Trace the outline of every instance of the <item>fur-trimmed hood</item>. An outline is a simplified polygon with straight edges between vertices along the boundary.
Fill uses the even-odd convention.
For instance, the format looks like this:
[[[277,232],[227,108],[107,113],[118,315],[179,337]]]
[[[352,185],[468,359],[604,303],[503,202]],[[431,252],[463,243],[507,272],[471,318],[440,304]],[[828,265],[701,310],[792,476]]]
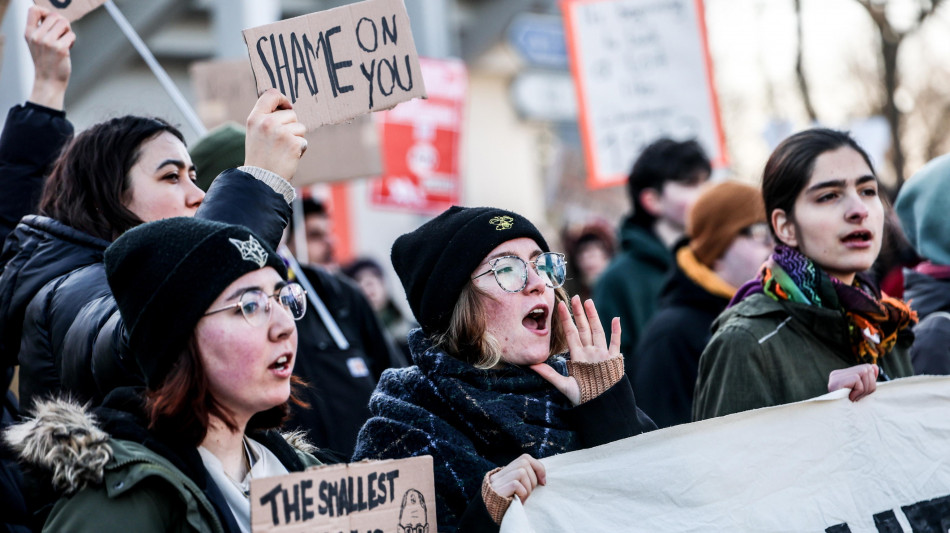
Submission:
[[[34,408],[34,416],[21,423],[9,427],[3,434],[3,439],[10,448],[15,451],[21,462],[50,476],[55,491],[71,495],[89,484],[95,485],[102,483],[105,468],[114,455],[109,434],[103,430],[98,417],[89,408],[69,399],[51,399],[37,402]],[[306,438],[306,433],[302,431],[292,431],[279,435],[294,449],[309,455],[321,453]]]
[[[47,472],[52,476],[53,489],[69,494],[74,493],[90,483],[97,484],[102,482],[104,467],[113,456],[112,449],[108,442],[110,436],[100,428],[96,417],[83,406],[68,399],[41,401],[35,404],[34,417],[7,429],[3,435],[4,440],[17,454],[21,462]]]

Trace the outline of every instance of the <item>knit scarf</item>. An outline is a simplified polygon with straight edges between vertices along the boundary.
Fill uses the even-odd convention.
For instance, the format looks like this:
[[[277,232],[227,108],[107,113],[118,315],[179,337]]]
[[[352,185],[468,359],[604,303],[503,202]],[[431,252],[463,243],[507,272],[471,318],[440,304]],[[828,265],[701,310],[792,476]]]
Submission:
[[[779,244],[756,278],[739,289],[730,306],[752,294],[762,292],[776,300],[793,302],[841,311],[845,313],[848,323],[852,352],[857,362],[877,364],[880,358],[889,353],[895,344],[899,333],[918,322],[917,314],[902,300],[881,294],[875,285],[861,274],[856,275],[853,285],[847,285],[828,275],[811,260],[796,250]]]

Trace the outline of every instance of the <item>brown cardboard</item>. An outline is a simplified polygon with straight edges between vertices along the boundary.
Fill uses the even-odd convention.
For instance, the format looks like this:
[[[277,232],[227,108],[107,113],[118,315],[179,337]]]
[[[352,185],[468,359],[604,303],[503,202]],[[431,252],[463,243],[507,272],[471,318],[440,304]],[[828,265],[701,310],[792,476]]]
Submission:
[[[4,21],[5,14],[9,5],[9,0],[0,0],[0,22]]]
[[[47,8],[64,16],[71,22],[81,18],[98,7],[105,3],[105,0],[34,0],[34,4]]]
[[[307,133],[308,148],[302,159],[293,183],[299,187],[316,183],[379,175],[382,171],[378,131],[370,115],[361,115],[349,123],[323,126]],[[257,92],[251,67],[246,59],[196,62],[191,67],[190,72],[196,97],[196,111],[205,125],[211,129],[227,121],[234,121],[243,126],[257,98]]]
[[[349,533],[355,531],[362,533],[403,533],[405,526],[422,527],[424,531],[434,532],[437,526],[433,464],[431,455],[404,459],[366,462],[326,466],[301,472],[251,481],[251,527],[253,533],[291,533],[304,532]]]
[[[368,0],[361,2],[245,30],[244,34],[259,94],[274,86],[291,99],[301,121],[311,129],[326,124],[335,124],[369,112],[388,109],[403,101],[426,95],[410,25],[403,0]]]

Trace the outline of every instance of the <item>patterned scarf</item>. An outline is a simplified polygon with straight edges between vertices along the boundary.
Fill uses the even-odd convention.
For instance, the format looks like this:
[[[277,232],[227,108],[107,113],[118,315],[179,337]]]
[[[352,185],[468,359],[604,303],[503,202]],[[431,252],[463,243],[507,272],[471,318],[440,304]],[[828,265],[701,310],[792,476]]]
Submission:
[[[420,329],[414,329],[408,338],[414,366],[388,370],[383,374],[369,404],[374,415],[361,430],[353,460],[399,458],[426,454],[433,457],[440,531],[452,531],[471,499],[479,495],[482,478],[487,471],[506,464],[524,452],[539,458],[579,449],[579,437],[565,418],[566,411],[572,407],[568,399],[532,370],[513,366],[500,369],[482,370],[449,355],[433,346]],[[547,363],[566,376],[566,361],[556,356]]]
[[[800,252],[784,245],[778,245],[770,258],[763,266],[758,278],[747,283],[739,289],[730,306],[755,293],[762,292],[775,299],[840,310],[847,315],[852,352],[858,362],[877,364],[879,359],[890,352],[896,342],[898,333],[917,323],[917,314],[902,300],[882,295],[874,284],[858,273],[853,284],[849,286],[828,275]]]

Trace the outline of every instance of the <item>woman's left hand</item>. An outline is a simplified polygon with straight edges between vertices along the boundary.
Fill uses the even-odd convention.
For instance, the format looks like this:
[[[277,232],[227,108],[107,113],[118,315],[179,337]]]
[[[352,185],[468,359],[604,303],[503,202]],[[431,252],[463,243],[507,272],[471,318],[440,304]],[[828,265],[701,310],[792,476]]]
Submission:
[[[832,371],[829,376],[828,391],[831,392],[844,388],[852,389],[849,395],[850,400],[854,402],[872,393],[876,390],[876,382],[879,372],[879,366],[870,364],[863,364]]]
[[[599,363],[612,358],[620,356],[620,343],[621,331],[619,318],[614,317],[611,323],[611,337],[609,346],[593,301],[589,299],[582,304],[578,295],[571,299],[574,321],[564,302],[558,302],[558,315],[566,335],[571,360],[580,363]],[[575,376],[563,376],[550,366],[544,363],[539,363],[530,367],[555,387],[575,405],[581,404],[581,389]]]

